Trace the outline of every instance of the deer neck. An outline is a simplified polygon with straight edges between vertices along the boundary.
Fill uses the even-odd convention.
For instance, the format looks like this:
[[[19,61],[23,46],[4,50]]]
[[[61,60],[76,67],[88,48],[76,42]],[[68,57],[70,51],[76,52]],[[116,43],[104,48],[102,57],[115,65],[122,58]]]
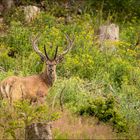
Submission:
[[[49,74],[47,70],[47,67],[41,74],[41,78],[42,78],[44,82],[45,80],[45,82],[48,87],[52,87],[54,83],[56,80],[56,73],[54,74]]]

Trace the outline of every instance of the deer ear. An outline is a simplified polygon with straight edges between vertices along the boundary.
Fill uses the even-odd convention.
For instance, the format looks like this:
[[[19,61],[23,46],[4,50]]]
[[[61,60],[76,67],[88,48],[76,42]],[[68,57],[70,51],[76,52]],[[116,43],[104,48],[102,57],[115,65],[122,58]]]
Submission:
[[[65,59],[63,58],[65,57],[61,56],[56,59],[56,63],[60,63]]]

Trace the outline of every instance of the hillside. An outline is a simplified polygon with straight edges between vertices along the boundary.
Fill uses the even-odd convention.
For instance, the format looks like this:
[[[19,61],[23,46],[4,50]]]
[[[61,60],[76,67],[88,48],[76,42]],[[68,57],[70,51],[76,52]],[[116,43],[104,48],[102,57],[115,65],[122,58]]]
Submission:
[[[55,0],[51,1],[47,0],[31,1],[16,1],[9,9],[5,7],[3,3],[1,4],[0,37],[0,81],[9,76],[19,76],[23,77],[41,73],[48,64],[41,61],[40,57],[32,48],[32,38],[38,35],[38,49],[42,52],[51,60],[57,56],[62,56],[59,63],[56,68],[57,78],[54,84],[50,89],[45,101],[46,108],[42,107],[32,107],[28,104],[19,102],[14,105],[14,110],[11,109],[5,101],[0,100],[0,139],[19,139],[24,138],[24,129],[27,124],[32,122],[36,122],[41,119],[41,121],[45,119],[52,121],[52,130],[54,139],[140,139],[140,121],[140,59],[140,35],[139,2],[136,0],[118,3],[111,0],[95,2],[91,0],[86,1],[82,0],[78,1],[70,0],[72,1],[63,0],[59,1]],[[99,30],[102,25],[109,25],[114,24],[119,27],[119,39],[115,41],[106,40],[101,45],[99,37]],[[62,55],[70,44],[73,43],[72,47],[67,54]],[[33,14],[27,7],[32,5],[36,7]],[[23,114],[29,115],[29,122],[25,123],[25,117]],[[45,44],[47,55],[44,51]]]

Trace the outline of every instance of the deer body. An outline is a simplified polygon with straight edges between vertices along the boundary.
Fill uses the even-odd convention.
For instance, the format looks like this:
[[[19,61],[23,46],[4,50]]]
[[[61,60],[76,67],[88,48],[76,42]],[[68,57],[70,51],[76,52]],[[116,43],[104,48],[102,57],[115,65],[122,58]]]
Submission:
[[[35,101],[43,102],[44,98],[47,94],[49,89],[53,84],[55,80],[55,76],[51,81],[51,78],[46,75],[48,75],[45,70],[45,72],[40,74],[31,76],[23,77],[13,76],[8,78],[4,80],[0,83],[0,92],[1,98],[8,98],[11,104],[14,101],[22,99],[28,99],[32,102],[37,102]]]
[[[47,54],[45,46],[44,47],[45,56],[41,51],[40,52],[36,44],[37,40],[37,36],[33,41],[32,39],[32,44],[33,48],[35,51],[41,58],[46,65],[46,69],[40,74],[24,77],[12,76],[0,82],[0,96],[3,100],[5,98],[9,100],[10,103],[13,103],[14,101],[28,99],[32,102],[37,102],[42,103],[45,101],[45,97],[48,93],[49,88],[52,87],[52,86],[56,79],[56,65],[62,60],[64,55],[69,51],[72,45],[71,41],[69,47],[61,54],[62,55],[57,56],[58,46],[56,49],[55,54],[53,59],[50,59]],[[70,41],[72,40],[68,40]]]

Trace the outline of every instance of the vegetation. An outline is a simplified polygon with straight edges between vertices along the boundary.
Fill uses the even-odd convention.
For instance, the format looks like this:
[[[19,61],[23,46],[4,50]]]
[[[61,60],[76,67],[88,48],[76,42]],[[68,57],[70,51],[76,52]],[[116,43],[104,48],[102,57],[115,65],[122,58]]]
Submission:
[[[98,119],[98,121],[110,125],[117,135],[117,138],[135,139],[140,137],[139,133],[140,129],[140,61],[139,62],[140,45],[138,41],[140,37],[139,21],[137,17],[140,16],[138,3],[136,0],[120,1],[121,6],[118,7],[118,1],[113,1],[109,0],[105,1],[96,1],[89,0],[81,4],[77,2],[67,8],[65,8],[56,1],[51,2],[46,0],[45,5],[47,10],[40,13],[37,18],[28,24],[24,22],[22,12],[18,7],[10,12],[9,15],[4,17],[6,23],[0,25],[0,29],[5,29],[6,34],[0,38],[0,80],[12,75],[21,75],[23,76],[30,75],[41,72],[43,65],[40,59],[32,49],[30,39],[32,35],[40,33],[41,35],[39,43],[39,47],[43,52],[44,43],[46,46],[50,56],[52,57],[56,46],[59,46],[58,54],[60,53],[66,48],[66,43],[65,34],[75,38],[74,46],[70,53],[65,58],[64,62],[57,67],[57,71],[58,79],[55,84],[51,89],[46,101],[50,109],[55,109],[56,113],[59,110],[69,110],[71,114],[75,114],[79,116],[94,117]],[[6,104],[1,103],[0,119],[1,123],[0,126],[3,128],[0,135],[6,138],[11,138],[19,137],[16,135],[17,129],[25,127],[24,116],[20,116],[27,111],[32,112],[31,118],[37,121],[40,116],[40,107],[31,107],[26,103],[22,102],[15,106],[14,112],[13,113]],[[106,23],[108,22],[117,22],[120,27],[120,40],[117,42],[105,42],[106,50],[102,52],[97,36],[97,31],[101,23]],[[66,133],[63,133],[60,138],[68,138]],[[110,47],[115,45],[115,51],[111,51]],[[41,113],[45,114],[47,111],[41,108]],[[32,1],[24,1],[23,4],[28,4]],[[122,15],[120,17],[120,11],[123,9]],[[99,11],[94,12],[93,7]],[[4,120],[8,120],[6,125]],[[132,3],[135,7],[129,5]],[[125,19],[122,16],[127,15]],[[19,131],[23,134],[20,129]]]
[[[48,106],[46,105],[37,105],[31,106],[29,102],[30,101],[25,101],[17,102],[12,106],[9,105],[7,101],[2,101],[0,107],[1,107],[0,114],[1,117],[0,122],[0,128],[1,132],[0,139],[11,139],[24,138],[25,140],[25,128],[29,126],[30,124],[38,122],[47,122],[55,120],[59,118],[59,114],[57,113],[55,113],[49,112]]]

